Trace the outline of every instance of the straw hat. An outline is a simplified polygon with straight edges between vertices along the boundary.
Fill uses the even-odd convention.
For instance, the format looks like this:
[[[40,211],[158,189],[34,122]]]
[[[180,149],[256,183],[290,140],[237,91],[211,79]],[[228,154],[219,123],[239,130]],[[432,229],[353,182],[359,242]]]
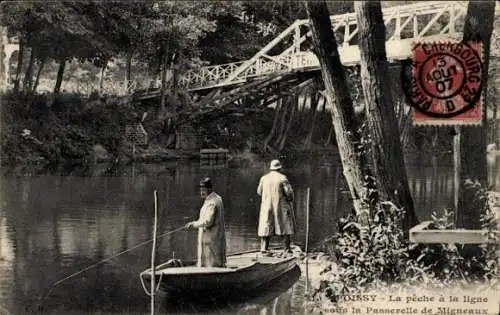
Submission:
[[[271,160],[270,166],[270,170],[278,170],[282,168],[282,166],[279,160],[273,160],[272,162]]]

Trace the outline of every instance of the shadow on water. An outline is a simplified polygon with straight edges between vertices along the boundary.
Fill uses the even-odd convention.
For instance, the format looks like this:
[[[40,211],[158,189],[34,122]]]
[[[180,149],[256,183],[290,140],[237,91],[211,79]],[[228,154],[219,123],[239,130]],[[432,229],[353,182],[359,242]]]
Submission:
[[[23,310],[28,314],[67,314],[84,310],[86,314],[91,314],[97,312],[130,312],[137,313],[144,312],[149,309],[149,300],[141,288],[138,276],[124,266],[113,265],[115,266],[107,266],[95,269],[77,278],[69,280],[56,287],[46,287],[46,289],[41,291],[39,296],[25,297],[26,304]]]
[[[224,199],[228,252],[235,252],[256,248],[260,245],[257,235],[259,200],[255,193],[259,179],[268,169],[268,161],[258,163],[254,161],[251,166],[212,170],[202,169],[198,163],[135,164],[122,168],[105,165],[39,175],[31,174],[14,174],[0,177],[0,253],[4,258],[0,263],[0,306],[15,315],[34,314],[39,296],[47,293],[53,283],[88,266],[145,241],[152,236],[153,191],[157,189],[159,198],[159,232],[171,231],[198,217],[201,204],[197,186],[201,177],[209,176],[213,178],[218,192]],[[53,289],[43,303],[44,314],[56,315],[121,314],[146,314],[149,310],[149,298],[143,291],[137,275],[150,264],[150,246],[142,246],[113,259],[105,264],[68,280]],[[352,203],[343,177],[342,168],[334,157],[319,157],[315,163],[294,164],[285,160],[285,172],[293,185],[296,199],[294,206],[298,228],[293,243],[302,245],[306,237],[306,217],[307,187],[311,188],[309,246],[323,251],[323,244],[337,229],[338,219],[348,213]],[[408,176],[417,214],[420,220],[429,220],[431,212],[453,206],[453,169],[450,157],[431,157],[408,163]],[[202,303],[203,309],[208,306],[229,313],[258,314],[260,310],[283,307],[283,314],[300,313],[303,300],[301,281],[288,290],[295,280],[292,273],[255,297],[242,297],[224,304]],[[158,261],[168,259],[173,256],[188,260],[196,257],[197,233],[181,231],[158,239]],[[490,186],[497,191],[500,185],[500,156],[490,154],[488,158]],[[199,311],[200,306],[192,301],[177,301],[177,306],[169,305],[158,296],[158,307],[170,313],[181,307],[180,313]]]
[[[65,314],[100,314],[104,313],[135,314],[145,314],[150,310],[149,297],[145,294],[140,286],[138,276],[120,267],[121,274],[117,269],[113,273],[109,270],[95,270],[88,275],[61,285],[56,288],[49,288],[43,291],[44,296],[25,298],[26,303],[23,309],[18,309],[16,313],[29,314],[60,315]],[[189,313],[218,314],[251,313],[257,309],[269,307],[270,302],[276,299],[289,289],[299,280],[301,274],[300,267],[296,267],[275,280],[271,284],[251,293],[243,294],[232,292],[225,297],[221,297],[216,300],[212,299],[184,299],[180,297],[172,297],[161,291],[157,295],[157,309],[159,314],[180,314]]]
[[[245,294],[237,293],[216,299],[184,299],[181,297],[173,297],[165,296],[160,307],[161,313],[198,313],[209,314],[240,313],[259,309],[268,305],[272,301],[280,296],[289,289],[299,280],[301,273],[300,269],[297,265],[295,268],[273,281],[273,283],[262,288],[260,290]]]

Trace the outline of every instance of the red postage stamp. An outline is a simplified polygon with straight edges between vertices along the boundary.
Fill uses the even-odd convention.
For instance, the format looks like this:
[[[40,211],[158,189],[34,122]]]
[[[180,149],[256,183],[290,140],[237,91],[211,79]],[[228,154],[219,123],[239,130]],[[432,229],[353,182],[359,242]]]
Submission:
[[[411,84],[405,90],[409,102],[413,109],[413,124],[418,125],[472,125],[481,124],[483,107],[481,100],[481,95],[483,76],[482,47],[481,43],[474,43],[470,44],[460,43],[443,42],[441,43],[416,43],[413,47],[413,60]]]

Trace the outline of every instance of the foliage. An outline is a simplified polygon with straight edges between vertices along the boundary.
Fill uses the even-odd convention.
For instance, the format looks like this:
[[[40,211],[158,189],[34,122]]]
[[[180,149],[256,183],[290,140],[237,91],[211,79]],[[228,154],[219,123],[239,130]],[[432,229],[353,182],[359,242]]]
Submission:
[[[259,29],[259,33],[265,37],[268,36],[274,36],[298,19],[306,19],[307,15],[306,8],[303,2],[287,0],[285,1],[266,1],[250,0],[243,3],[244,10],[242,13],[244,20],[254,25]],[[353,1],[336,1],[327,3],[330,14],[340,14],[353,12],[352,5]]]
[[[324,280],[313,296],[317,298],[326,297],[334,303],[337,295],[350,294],[375,288],[382,288],[394,283],[413,285],[420,283],[432,284],[438,287],[454,287],[460,284],[485,283],[492,286],[496,285],[499,274],[499,268],[497,259],[498,243],[478,245],[438,244],[427,244],[411,245],[405,238],[400,224],[404,212],[389,203],[382,203],[375,213],[373,220],[368,227],[362,227],[354,215],[340,221],[339,231],[334,238],[334,256],[338,259],[334,267],[329,267]],[[488,192],[477,183],[467,182],[468,189],[476,191],[473,203],[487,197],[489,205],[484,209],[483,228],[488,230],[489,237],[496,239],[493,232],[496,228],[495,212],[500,206],[500,194]],[[432,229],[454,229],[453,212],[444,209],[442,215],[432,213]]]
[[[85,3],[76,4],[69,2],[25,2],[21,3],[13,2],[3,5],[7,12],[6,17],[2,20],[2,24],[6,25],[11,36],[19,36],[20,40],[40,54],[56,59],[67,59],[73,57],[87,59],[101,56],[112,51],[113,47],[104,34],[109,34],[101,29],[97,28],[96,17],[85,14],[89,9]]]
[[[447,284],[457,279],[464,281],[478,280],[480,279],[491,280],[499,275],[496,253],[499,244],[483,244],[479,246],[455,244],[437,244],[427,246],[422,250],[422,254],[417,261],[425,264],[431,266],[432,275]],[[483,214],[481,218],[482,228],[488,230],[488,236],[494,240],[496,236],[492,231],[496,229],[495,210],[500,205],[494,197],[494,193],[488,193],[479,182],[466,181],[464,189],[468,191],[471,198],[471,204],[484,207],[479,211]],[[429,228],[442,230],[455,228],[454,217],[453,211],[445,209],[441,216],[434,212],[431,217],[433,222]]]
[[[201,52],[198,46],[199,42],[208,34],[213,33],[216,29],[217,25],[217,21],[220,16],[234,16],[240,9],[239,2],[186,2],[165,1],[161,2],[155,2],[150,12],[147,27],[142,27],[141,30],[142,45],[138,53],[148,61],[152,69],[160,70],[159,65],[166,61],[169,63],[173,61],[181,66],[182,68],[189,67],[191,62],[199,60]]]
[[[264,37],[271,36],[275,36],[285,28],[298,19],[303,19],[307,18],[307,13],[303,3],[295,1],[268,1],[264,2],[260,1],[245,1],[243,14],[244,20],[252,24],[259,29],[259,33]]]
[[[263,47],[267,42],[269,38],[261,36],[258,26],[251,23],[244,22],[241,18],[234,15],[225,15],[219,17],[217,21],[217,27],[215,31],[208,34],[200,41],[198,49],[202,52],[200,56],[202,60],[206,60],[213,64],[221,64],[239,61],[249,59]]]
[[[404,233],[400,227],[404,212],[390,203],[380,203],[371,223],[368,227],[362,227],[354,216],[341,222],[340,232],[335,236],[335,253],[338,263],[338,269],[325,292],[327,297],[333,298],[337,295],[349,292],[354,293],[369,285],[383,285],[411,277],[409,266],[409,247],[404,237]]]
[[[9,94],[2,97],[2,116],[3,120],[1,138],[2,164],[19,165],[33,162],[50,163],[88,163],[92,153],[92,145],[99,144],[104,146],[108,152],[115,156],[119,156],[123,140],[123,134],[125,125],[136,120],[134,110],[124,105],[121,99],[115,98],[98,98],[91,100],[85,100],[80,95],[72,94],[62,94],[54,99],[45,95],[33,95]],[[30,136],[23,136],[25,128],[30,132]],[[19,104],[25,105],[21,108]]]
[[[134,62],[140,61],[138,68],[145,68],[141,64],[148,64],[157,73],[165,59],[180,72],[207,64],[217,64],[248,59],[296,19],[307,18],[303,3],[291,1],[277,1],[199,2],[159,1],[143,2],[133,1],[107,2],[86,0],[78,2],[3,2],[0,23],[8,27],[9,36],[18,36],[27,47],[35,49],[35,60],[46,61],[38,87],[51,88],[57,71],[58,61],[67,60],[64,81],[79,84],[94,81],[93,87],[97,89],[100,71],[92,67],[102,67],[116,63],[114,59],[120,59],[133,52]],[[348,78],[357,113],[364,113],[358,68],[350,67]],[[329,2],[331,15],[352,12],[352,1]],[[412,129],[417,141],[431,141],[427,129]],[[444,130],[440,136],[443,142],[450,138],[444,128],[439,130]],[[117,73],[111,80],[121,81],[125,73]],[[25,56],[24,69],[30,59]],[[140,80],[138,73],[134,73],[135,79]],[[490,84],[489,88],[494,90],[496,85]],[[86,63],[80,64],[72,60]]]

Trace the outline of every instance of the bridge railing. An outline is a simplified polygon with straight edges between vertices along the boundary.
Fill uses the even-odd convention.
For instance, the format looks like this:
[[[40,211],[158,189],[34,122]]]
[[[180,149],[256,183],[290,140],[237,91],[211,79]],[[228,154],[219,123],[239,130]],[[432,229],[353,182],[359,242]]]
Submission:
[[[227,85],[242,82],[249,78],[272,73],[291,71],[302,67],[317,66],[317,61],[310,52],[302,50],[302,45],[311,35],[308,25],[308,20],[297,20],[274,39],[252,58],[243,62],[239,62],[222,65],[209,66],[187,72],[181,79],[181,84],[191,90]],[[397,6],[383,9],[384,20],[386,27],[388,41],[398,41],[416,39],[442,35],[446,38],[456,39],[461,35],[457,30],[457,21],[465,15],[467,7],[465,2],[446,2],[436,1]],[[331,16],[334,32],[342,35],[337,39],[340,48],[344,48],[347,54],[356,51],[345,49],[351,46],[356,46],[358,30],[355,12]],[[293,36],[293,42],[277,56],[269,56],[268,51]],[[343,58],[341,53],[341,60],[346,59],[346,63],[352,63],[351,58]]]
[[[192,70],[185,73],[179,80],[179,84],[186,87],[202,86],[211,83],[215,83],[225,79],[239,67],[243,64],[243,61],[237,62],[225,64],[209,66],[206,66],[196,70]]]
[[[244,82],[248,79],[260,76],[319,66],[317,58],[304,44],[311,36],[308,20],[297,20],[281,33],[249,60],[232,63],[204,67],[186,72],[179,80],[180,85],[190,90],[219,87]],[[461,29],[467,9],[467,1],[455,2],[433,1],[392,7],[383,9],[383,16],[386,27],[386,41],[387,59],[393,60],[410,58],[412,42],[416,40],[460,40],[462,36]],[[358,25],[355,12],[331,16],[332,26],[337,38],[341,60],[344,65],[350,65],[359,63],[360,53],[357,44]],[[268,53],[279,44],[285,47],[280,54],[272,56]],[[500,6],[497,6],[495,14],[499,13]]]

